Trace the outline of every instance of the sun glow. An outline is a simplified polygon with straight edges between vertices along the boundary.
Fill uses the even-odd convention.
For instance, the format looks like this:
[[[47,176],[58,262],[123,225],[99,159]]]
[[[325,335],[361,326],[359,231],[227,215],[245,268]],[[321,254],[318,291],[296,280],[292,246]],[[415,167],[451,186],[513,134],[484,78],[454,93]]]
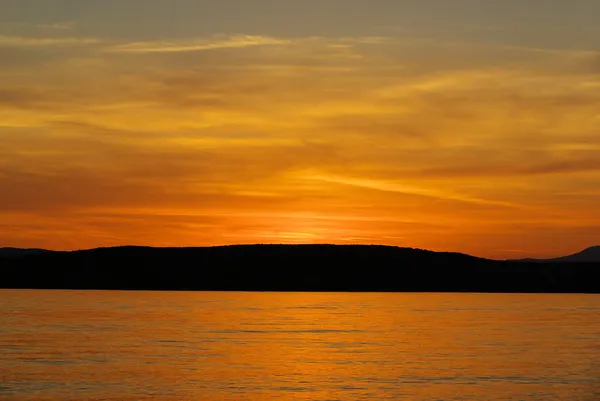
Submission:
[[[207,245],[266,242],[374,243],[466,252],[493,257],[515,257],[514,249],[535,249],[529,256],[564,254],[600,242],[600,193],[595,190],[600,179],[600,139],[598,54],[590,39],[599,35],[578,36],[582,26],[596,33],[598,24],[586,25],[565,10],[560,23],[539,27],[546,34],[535,38],[513,18],[503,20],[504,30],[483,30],[481,21],[458,20],[444,13],[439,29],[370,29],[363,23],[347,32],[343,12],[331,10],[336,19],[325,24],[317,17],[297,31],[293,24],[274,24],[260,5],[260,24],[245,15],[231,21],[225,15],[209,19],[199,2],[189,2],[175,25],[166,24],[164,16],[177,11],[157,1],[144,7],[152,32],[137,24],[125,6],[115,6],[125,14],[106,13],[107,2],[98,2],[96,12],[58,21],[0,22],[0,245],[68,249],[136,243],[147,245]],[[375,22],[390,16],[408,26],[420,18],[399,1],[381,8],[351,3]],[[29,13],[21,4],[16,11],[2,4],[5,21],[26,18]],[[281,4],[282,10],[298,7],[313,16],[312,3],[291,0]],[[505,32],[520,32],[518,44]],[[564,40],[540,43],[542,36]],[[335,3],[324,2],[317,14]],[[428,21],[436,16],[427,8]],[[494,11],[491,22],[501,17]]]

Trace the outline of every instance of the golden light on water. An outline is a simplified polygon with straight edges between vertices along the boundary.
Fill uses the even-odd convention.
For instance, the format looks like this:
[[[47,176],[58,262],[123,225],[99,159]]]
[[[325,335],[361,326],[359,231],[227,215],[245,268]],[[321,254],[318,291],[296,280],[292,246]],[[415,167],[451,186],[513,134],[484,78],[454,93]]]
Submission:
[[[11,345],[0,354],[0,361],[12,368],[0,370],[4,398],[8,401],[79,398],[121,400],[148,400],[243,399],[247,400],[384,399],[538,399],[541,393],[557,399],[597,399],[598,390],[596,324],[598,296],[578,294],[499,294],[281,293],[98,291],[16,291],[3,291],[3,299],[20,311],[7,320],[2,340]]]

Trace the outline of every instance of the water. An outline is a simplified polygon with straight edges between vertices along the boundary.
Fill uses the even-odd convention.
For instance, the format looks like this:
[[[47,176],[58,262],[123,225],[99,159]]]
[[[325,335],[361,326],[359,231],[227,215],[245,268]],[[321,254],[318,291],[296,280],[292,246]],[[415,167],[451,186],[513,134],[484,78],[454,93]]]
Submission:
[[[0,295],[0,400],[9,400],[404,400],[600,400],[600,296],[590,295],[263,293],[233,293],[66,291],[39,291],[1,290]]]

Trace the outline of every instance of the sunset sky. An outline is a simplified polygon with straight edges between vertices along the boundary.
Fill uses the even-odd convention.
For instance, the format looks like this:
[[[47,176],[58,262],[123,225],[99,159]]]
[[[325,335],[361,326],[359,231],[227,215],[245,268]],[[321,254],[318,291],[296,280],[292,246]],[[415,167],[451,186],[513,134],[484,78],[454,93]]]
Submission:
[[[571,253],[600,243],[600,1],[589,0],[0,0],[0,245],[67,250],[117,245],[192,246],[243,243],[374,243],[463,252],[491,258],[538,257]]]

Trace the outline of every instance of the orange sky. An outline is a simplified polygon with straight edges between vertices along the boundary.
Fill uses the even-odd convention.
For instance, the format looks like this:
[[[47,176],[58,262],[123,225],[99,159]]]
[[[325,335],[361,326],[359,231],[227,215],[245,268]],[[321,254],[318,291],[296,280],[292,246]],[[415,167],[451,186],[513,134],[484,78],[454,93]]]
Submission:
[[[552,46],[532,34],[514,42],[509,18],[492,27],[493,14],[470,27],[458,14],[438,32],[406,30],[373,22],[353,31],[342,10],[339,31],[313,26],[315,34],[283,27],[243,24],[244,33],[193,32],[203,17],[182,19],[177,32],[158,25],[155,32],[124,12],[116,21],[98,11],[74,15],[57,7],[48,19],[25,13],[25,2],[7,1],[0,25],[0,246],[75,249],[124,244],[181,246],[247,243],[373,243],[465,252],[495,258],[561,255],[600,243],[600,53],[595,44],[561,36],[561,45]],[[577,24],[575,16],[567,16],[564,33]],[[561,35],[540,22],[537,32]],[[387,4],[398,16],[406,10]]]

